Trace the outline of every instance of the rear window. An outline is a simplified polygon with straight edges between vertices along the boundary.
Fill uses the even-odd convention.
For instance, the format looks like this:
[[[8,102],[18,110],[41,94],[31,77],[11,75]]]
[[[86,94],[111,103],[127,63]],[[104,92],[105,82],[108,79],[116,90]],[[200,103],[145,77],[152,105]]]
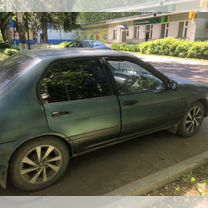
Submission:
[[[7,85],[12,81],[22,72],[33,62],[33,60],[32,58],[22,54],[15,54],[6,60],[0,63],[0,89],[4,88]]]

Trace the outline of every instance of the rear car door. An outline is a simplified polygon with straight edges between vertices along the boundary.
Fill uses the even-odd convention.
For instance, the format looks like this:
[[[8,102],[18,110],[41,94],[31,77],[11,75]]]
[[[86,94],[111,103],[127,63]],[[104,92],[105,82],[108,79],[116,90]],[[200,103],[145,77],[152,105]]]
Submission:
[[[184,111],[185,103],[181,99],[180,93],[176,90],[168,89],[162,79],[151,72],[134,59],[134,60],[124,57],[122,58],[107,58],[107,64],[114,78],[114,82],[116,87],[121,107],[122,127],[122,131],[121,136],[141,132],[141,133],[153,131],[159,129],[166,128],[166,127],[176,123]]]
[[[98,146],[102,144],[110,142],[116,138],[120,132],[120,109],[117,96],[114,94],[106,72],[99,60],[100,59],[90,59],[85,58],[81,59],[60,60],[55,62],[48,68],[40,85],[40,95],[43,101],[46,115],[49,127],[52,131],[63,134],[72,139],[76,146],[78,151],[86,150],[90,148]]]

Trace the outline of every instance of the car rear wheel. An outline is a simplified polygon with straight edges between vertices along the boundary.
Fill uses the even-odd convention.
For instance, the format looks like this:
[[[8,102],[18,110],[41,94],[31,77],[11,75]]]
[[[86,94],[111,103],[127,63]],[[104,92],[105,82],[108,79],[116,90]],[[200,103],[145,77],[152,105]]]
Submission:
[[[13,185],[19,189],[26,191],[33,191],[41,189],[49,186],[56,182],[64,173],[68,165],[69,161],[69,152],[67,147],[65,143],[59,139],[52,137],[44,138],[36,139],[30,142],[28,142],[20,148],[17,151],[14,155],[11,160],[9,172],[10,179]]]
[[[189,109],[185,115],[181,120],[178,129],[178,134],[184,137],[189,137],[195,135],[200,128],[203,121],[204,116],[205,112],[204,106],[199,102],[197,102],[193,104],[192,105]]]

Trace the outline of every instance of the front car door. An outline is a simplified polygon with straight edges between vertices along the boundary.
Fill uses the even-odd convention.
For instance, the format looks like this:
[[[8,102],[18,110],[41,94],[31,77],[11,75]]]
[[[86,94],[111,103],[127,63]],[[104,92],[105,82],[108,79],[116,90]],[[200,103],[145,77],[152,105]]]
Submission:
[[[113,91],[106,72],[100,63],[99,59],[86,59],[78,59],[60,60],[53,63],[47,70],[41,83],[40,92],[44,106],[49,128],[53,131],[65,135],[73,140],[76,146],[78,151],[86,150],[109,142],[118,136],[120,132],[120,109],[117,97]]]
[[[121,135],[124,136],[140,132],[142,133],[149,132],[165,128],[171,125],[176,123],[184,112],[185,102],[182,101],[179,93],[177,90],[167,89],[166,85],[162,79],[148,70],[142,61],[141,63],[135,59],[133,60],[126,57],[120,58],[112,58],[108,57],[110,58],[106,58],[107,64],[114,78],[115,83],[121,107],[122,127],[122,131]]]

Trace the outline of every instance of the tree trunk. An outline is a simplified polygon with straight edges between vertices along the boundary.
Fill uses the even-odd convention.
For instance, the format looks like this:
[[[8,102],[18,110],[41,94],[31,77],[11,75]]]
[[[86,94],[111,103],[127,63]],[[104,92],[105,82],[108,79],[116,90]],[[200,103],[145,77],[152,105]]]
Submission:
[[[17,23],[18,25],[18,29],[20,44],[20,48],[21,50],[26,48],[26,44],[25,29],[24,24],[23,20],[24,21],[21,13],[18,13],[18,19]]]
[[[47,14],[45,11],[43,14],[42,12],[42,16],[41,20],[42,26],[41,24],[42,28],[42,36],[43,40],[42,40],[44,44],[47,44],[48,42],[48,19]]]
[[[48,42],[48,33],[47,22],[43,24],[42,33],[43,31],[43,40],[44,44],[47,44]]]
[[[0,29],[1,31],[2,37],[4,42],[6,42],[7,38],[6,37],[6,28],[2,28]]]
[[[28,49],[31,49],[30,40],[29,30],[28,32],[27,30],[27,37],[28,45]]]

